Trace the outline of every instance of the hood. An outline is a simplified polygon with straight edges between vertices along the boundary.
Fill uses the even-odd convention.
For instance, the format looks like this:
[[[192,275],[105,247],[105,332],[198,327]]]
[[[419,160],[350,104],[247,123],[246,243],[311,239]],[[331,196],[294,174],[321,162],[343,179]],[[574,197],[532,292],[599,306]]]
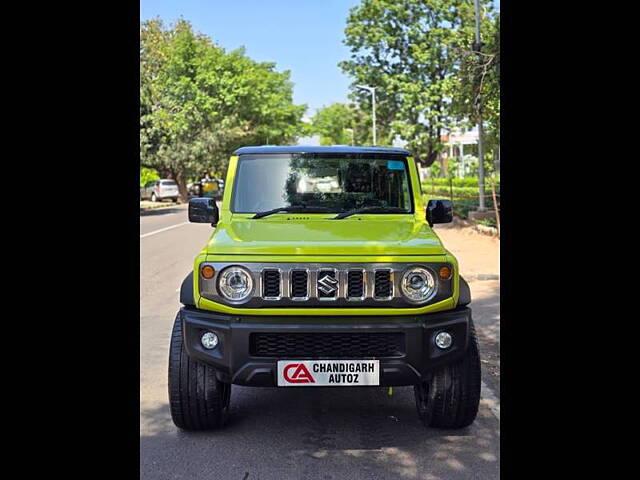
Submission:
[[[296,215],[279,215],[273,217],[255,220],[235,217],[232,222],[218,225],[208,244],[207,251],[212,254],[276,255],[441,255],[446,253],[439,239],[425,222],[416,222],[414,217],[390,215],[362,216],[355,216],[339,220],[333,220],[329,218],[307,217]]]

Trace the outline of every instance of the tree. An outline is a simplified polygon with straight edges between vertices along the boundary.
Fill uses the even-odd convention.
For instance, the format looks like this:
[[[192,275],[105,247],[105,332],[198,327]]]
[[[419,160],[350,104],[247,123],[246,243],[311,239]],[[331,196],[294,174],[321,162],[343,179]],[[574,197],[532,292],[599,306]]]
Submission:
[[[362,0],[361,4],[351,9],[348,17],[344,43],[350,47],[351,59],[340,63],[341,68],[355,79],[352,86],[362,83],[377,87],[377,110],[380,129],[388,131],[387,142],[396,135],[405,140],[418,161],[428,166],[434,162],[443,148],[441,140],[443,134],[454,126],[455,121],[452,103],[454,79],[459,66],[459,58],[457,51],[465,37],[459,33],[465,27],[463,14],[472,3],[468,0]],[[352,96],[362,105],[369,95],[355,90]]]
[[[312,132],[320,135],[320,145],[345,144],[352,144],[352,132],[355,136],[354,126],[355,128],[355,113],[353,108],[343,103],[335,103],[317,110],[316,114],[312,117]],[[349,129],[353,130],[350,133]]]
[[[205,36],[194,32],[189,22],[181,19],[170,28],[165,28],[160,20],[143,22],[141,29],[140,142],[141,166],[154,168],[176,179],[182,201],[187,199],[186,181],[206,172],[219,173],[225,169],[229,152],[242,145],[250,144],[291,142],[303,128],[301,118],[306,110],[306,105],[293,105],[292,100],[292,85],[289,71],[278,73],[273,63],[258,63],[245,56],[243,48],[228,53]]]
[[[499,144],[500,138],[500,14],[493,16],[490,8],[484,9],[481,22],[481,34],[482,46],[479,54],[474,48],[475,36],[475,20],[472,6],[464,10],[462,15],[466,18],[465,27],[460,32],[459,48],[456,50],[460,66],[453,83],[453,108],[455,117],[469,126],[477,124],[481,106],[485,133],[484,140],[487,168],[492,169],[492,156]]]

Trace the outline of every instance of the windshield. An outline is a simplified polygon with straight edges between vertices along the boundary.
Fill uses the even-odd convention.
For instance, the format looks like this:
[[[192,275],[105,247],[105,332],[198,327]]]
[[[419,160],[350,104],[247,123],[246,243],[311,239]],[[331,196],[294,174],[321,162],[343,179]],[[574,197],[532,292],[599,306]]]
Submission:
[[[406,159],[400,156],[378,155],[372,156],[336,154],[258,154],[240,156],[232,202],[232,212],[237,213],[255,213],[288,206],[321,207],[336,213],[364,207],[393,207],[411,213],[412,207]]]
[[[161,185],[166,186],[175,186],[177,185],[175,181],[173,180],[163,180],[162,182],[161,180]]]

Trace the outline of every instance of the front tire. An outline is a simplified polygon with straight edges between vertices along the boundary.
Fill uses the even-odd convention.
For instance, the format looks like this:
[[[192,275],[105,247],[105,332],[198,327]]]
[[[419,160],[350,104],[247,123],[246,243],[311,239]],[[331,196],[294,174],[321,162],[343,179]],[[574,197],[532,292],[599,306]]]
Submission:
[[[209,366],[192,360],[187,354],[183,344],[182,323],[179,313],[175,320],[171,340],[169,359],[169,395],[171,416],[174,423],[177,427],[186,430],[210,430],[222,427],[227,417],[230,400],[231,384],[220,382],[216,377],[215,370]]]
[[[415,399],[419,417],[425,426],[430,427],[455,429],[468,426],[476,419],[480,399],[481,377],[481,369],[477,337],[472,320],[470,320],[469,329],[469,345],[464,357],[453,364],[443,366],[432,373],[430,380],[414,386]]]

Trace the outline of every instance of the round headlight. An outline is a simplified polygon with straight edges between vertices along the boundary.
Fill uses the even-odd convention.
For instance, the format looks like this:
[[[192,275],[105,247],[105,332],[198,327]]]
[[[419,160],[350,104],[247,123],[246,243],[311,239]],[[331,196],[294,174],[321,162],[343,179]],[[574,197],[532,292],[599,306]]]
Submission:
[[[401,281],[401,292],[407,300],[418,303],[427,301],[435,294],[436,288],[436,282],[432,273],[424,267],[413,267],[404,272]]]
[[[241,267],[228,267],[219,274],[218,287],[222,296],[231,301],[241,301],[246,299],[251,294],[253,286],[253,282],[251,274],[245,269]]]

